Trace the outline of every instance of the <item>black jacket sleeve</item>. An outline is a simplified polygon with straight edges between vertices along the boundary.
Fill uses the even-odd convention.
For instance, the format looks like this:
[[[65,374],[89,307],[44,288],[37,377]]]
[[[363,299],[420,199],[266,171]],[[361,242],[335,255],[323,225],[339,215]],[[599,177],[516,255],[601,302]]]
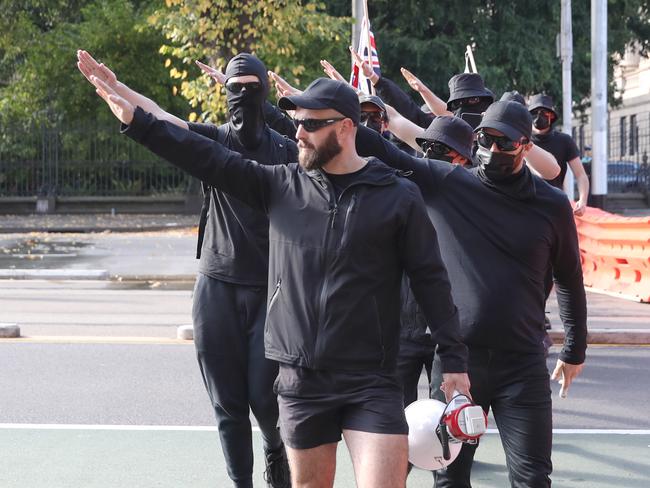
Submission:
[[[280,134],[284,135],[293,140],[295,140],[296,128],[291,118],[288,116],[276,106],[267,101],[264,103],[264,117],[269,127]]]
[[[435,117],[433,114],[425,113],[413,100],[413,99],[391,80],[381,75],[375,87],[378,96],[386,103],[392,106],[404,117],[421,127],[427,128]]]
[[[425,205],[420,192],[412,185],[408,185],[413,197],[407,220],[401,235],[400,246],[400,254],[403,258],[405,271],[410,281],[410,286],[431,330],[433,339],[438,345],[438,353],[441,359],[443,373],[467,372],[467,348],[461,341],[460,336],[458,312],[451,295],[451,288],[446,269],[441,258],[436,232],[426,212]]]
[[[416,183],[425,197],[435,191],[446,174],[450,172],[453,168],[450,164],[413,156],[401,150],[374,130],[359,125],[357,132],[356,141],[356,147],[358,154],[365,157],[374,156],[389,166],[402,171],[409,172],[409,179]]]
[[[245,159],[241,154],[229,150],[222,145],[195,132],[186,130],[168,122],[158,120],[151,114],[137,107],[130,125],[122,127],[122,132],[134,140],[181,169],[209,185],[228,193],[255,208],[267,213],[272,185],[275,179],[281,179],[285,165],[263,165],[251,160]]]
[[[562,212],[556,219],[556,239],[552,249],[552,264],[560,315],[565,329],[565,338],[563,347],[559,357],[562,361],[572,364],[582,364],[585,359],[587,344],[587,310],[580,255],[576,228],[572,210],[568,200],[563,202]]]

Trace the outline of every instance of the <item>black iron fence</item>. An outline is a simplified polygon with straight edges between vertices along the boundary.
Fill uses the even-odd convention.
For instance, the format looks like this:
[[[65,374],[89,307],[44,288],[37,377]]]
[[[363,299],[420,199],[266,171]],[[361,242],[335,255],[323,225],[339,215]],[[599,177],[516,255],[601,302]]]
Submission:
[[[81,127],[49,128],[41,127],[23,131],[4,127],[0,132],[0,197],[49,195],[62,196],[146,196],[186,194],[191,178],[180,170],[161,160],[146,149],[120,134],[117,125],[107,127]]]
[[[607,169],[608,193],[621,193],[636,192],[650,194],[650,113],[641,113],[618,116],[610,115],[608,130],[608,162]],[[586,170],[590,172],[591,148],[591,134],[589,125],[579,125],[573,127],[573,136],[581,151]]]

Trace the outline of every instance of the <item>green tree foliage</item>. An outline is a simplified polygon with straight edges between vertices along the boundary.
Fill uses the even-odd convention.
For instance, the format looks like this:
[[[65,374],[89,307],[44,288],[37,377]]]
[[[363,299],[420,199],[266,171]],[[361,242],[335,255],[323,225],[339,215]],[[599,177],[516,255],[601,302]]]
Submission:
[[[447,81],[451,76],[464,70],[464,53],[466,45],[472,45],[478,69],[498,98],[503,91],[516,89],[525,94],[544,91],[554,96],[558,104],[561,99],[561,66],[556,54],[556,37],[560,29],[560,0],[542,2],[535,0],[500,1],[494,0],[439,0],[434,2],[419,0],[370,0],[368,4],[371,23],[377,41],[383,73],[408,88],[398,71],[401,66],[407,67],[443,98],[448,95]],[[608,47],[610,54],[610,77],[618,56],[632,40],[639,42],[644,54],[650,50],[650,19],[648,3],[644,0],[608,0]],[[572,4],[574,48],[573,69],[573,100],[580,106],[589,100],[590,86],[591,35],[590,30],[590,0],[574,0]],[[332,0],[328,5],[328,12],[333,15],[350,15],[350,2],[345,0]]]
[[[318,59],[329,59],[347,67],[350,62],[347,47],[349,41],[350,19],[331,16],[323,12],[325,5],[317,2],[290,0],[166,0],[166,6],[151,16],[150,21],[162,30],[168,40],[159,50],[167,57],[165,64],[176,83],[175,90],[188,99],[193,111],[190,115],[190,120],[200,119],[216,122],[223,119],[226,107],[224,91],[215,85],[193,65],[195,60],[200,60],[212,66],[224,69],[229,59],[239,52],[252,52],[264,61],[268,69],[275,71],[295,85],[300,86],[323,74]]]
[[[156,100],[162,105],[182,115],[187,112],[185,101],[172,95],[172,83],[163,64],[164,58],[156,53],[163,40],[162,35],[147,23],[147,18],[159,2],[120,0],[68,1],[18,0],[1,2],[0,8],[0,124],[4,127],[24,127],[45,123],[63,123],[86,124],[112,120],[102,103],[76,68],[76,50],[82,48],[91,52],[113,69],[126,83]]]

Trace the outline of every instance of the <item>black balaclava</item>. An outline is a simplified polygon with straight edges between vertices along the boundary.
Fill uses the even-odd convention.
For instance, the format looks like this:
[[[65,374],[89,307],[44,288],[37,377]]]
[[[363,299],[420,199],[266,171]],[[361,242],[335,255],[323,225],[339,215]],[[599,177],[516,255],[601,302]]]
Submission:
[[[228,107],[230,116],[229,125],[239,141],[246,148],[255,149],[261,144],[265,128],[265,122],[263,109],[269,90],[268,76],[265,65],[256,57],[248,53],[240,53],[230,60],[226,68],[226,85],[231,77],[253,75],[259,77],[260,89],[253,91],[243,90],[239,93],[232,93],[226,89]]]

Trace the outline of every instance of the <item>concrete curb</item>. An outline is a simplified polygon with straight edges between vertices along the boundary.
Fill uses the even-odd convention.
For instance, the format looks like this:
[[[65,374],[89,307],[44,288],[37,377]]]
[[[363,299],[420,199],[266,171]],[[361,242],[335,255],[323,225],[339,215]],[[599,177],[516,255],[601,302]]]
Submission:
[[[91,270],[57,269],[0,269],[0,279],[47,279],[70,280],[105,280],[109,278],[109,274],[107,270]]]
[[[642,329],[589,329],[587,340],[588,344],[605,344],[628,345],[650,345],[650,330]],[[549,334],[554,344],[562,344],[564,340],[564,331],[556,331],[550,330]]]

